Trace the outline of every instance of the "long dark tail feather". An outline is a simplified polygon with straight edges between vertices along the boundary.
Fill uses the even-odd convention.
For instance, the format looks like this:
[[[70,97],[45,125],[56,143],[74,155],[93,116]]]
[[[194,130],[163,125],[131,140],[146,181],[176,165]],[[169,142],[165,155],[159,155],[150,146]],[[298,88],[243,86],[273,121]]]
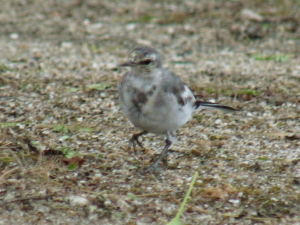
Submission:
[[[238,110],[231,107],[223,105],[216,103],[206,102],[200,101],[196,101],[194,105],[196,110],[204,108],[202,109],[213,109],[222,110],[231,111],[235,111]]]

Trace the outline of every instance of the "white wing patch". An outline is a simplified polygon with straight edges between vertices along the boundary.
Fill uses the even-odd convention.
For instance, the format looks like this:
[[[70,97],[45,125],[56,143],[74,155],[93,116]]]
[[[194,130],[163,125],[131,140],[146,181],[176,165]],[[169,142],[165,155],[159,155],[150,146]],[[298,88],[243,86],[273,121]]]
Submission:
[[[182,98],[186,103],[186,101],[191,102],[189,103],[193,105],[196,100],[193,93],[192,92],[189,88],[188,86],[184,85],[185,89],[185,90],[182,94]]]

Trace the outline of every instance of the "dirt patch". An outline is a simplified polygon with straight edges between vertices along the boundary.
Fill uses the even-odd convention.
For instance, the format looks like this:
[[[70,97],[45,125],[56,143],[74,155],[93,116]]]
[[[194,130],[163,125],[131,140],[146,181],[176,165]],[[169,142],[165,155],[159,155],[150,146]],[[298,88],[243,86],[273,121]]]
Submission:
[[[300,50],[299,5],[297,1],[276,1],[271,4],[259,1],[169,1],[90,1],[5,1],[0,8],[0,210],[1,224],[165,224],[175,216],[185,195],[194,172],[198,171],[199,175],[181,220],[183,224],[240,224],[273,223],[289,224],[299,222],[300,188],[299,164],[300,152],[300,73],[299,56]],[[153,175],[143,175],[139,172],[147,167],[160,153],[164,144],[164,138],[149,134],[143,137],[143,148],[137,156],[127,147],[131,134],[138,132],[121,114],[117,99],[117,82],[125,71],[117,66],[126,60],[127,53],[134,47],[141,44],[154,46],[163,56],[165,66],[182,78],[192,89],[199,99],[212,100],[240,109],[238,113],[228,114],[205,111],[195,114],[188,124],[177,131],[178,140],[160,165],[160,170]],[[241,14],[244,9],[249,9],[258,15]]]

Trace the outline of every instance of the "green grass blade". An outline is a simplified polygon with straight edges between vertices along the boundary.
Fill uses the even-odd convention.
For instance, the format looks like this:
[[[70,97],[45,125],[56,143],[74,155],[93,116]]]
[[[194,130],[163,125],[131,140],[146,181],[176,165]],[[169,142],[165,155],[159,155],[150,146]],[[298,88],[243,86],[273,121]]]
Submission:
[[[195,172],[194,176],[187,193],[185,197],[177,214],[173,220],[166,225],[181,225],[180,221],[179,220],[182,213],[185,205],[190,195],[195,182],[197,177],[198,177],[198,172]]]

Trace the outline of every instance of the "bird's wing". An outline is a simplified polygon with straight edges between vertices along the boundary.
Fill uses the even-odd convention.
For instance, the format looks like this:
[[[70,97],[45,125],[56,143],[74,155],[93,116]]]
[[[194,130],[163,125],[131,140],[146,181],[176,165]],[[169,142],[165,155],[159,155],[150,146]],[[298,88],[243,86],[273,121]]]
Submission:
[[[174,95],[177,100],[178,104],[182,106],[186,105],[188,103],[192,103],[192,105],[195,101],[195,98],[192,92],[187,85],[185,85],[179,77],[170,72],[167,69],[163,72],[168,75],[164,77],[166,79],[162,79],[162,89],[164,93],[170,94]]]

